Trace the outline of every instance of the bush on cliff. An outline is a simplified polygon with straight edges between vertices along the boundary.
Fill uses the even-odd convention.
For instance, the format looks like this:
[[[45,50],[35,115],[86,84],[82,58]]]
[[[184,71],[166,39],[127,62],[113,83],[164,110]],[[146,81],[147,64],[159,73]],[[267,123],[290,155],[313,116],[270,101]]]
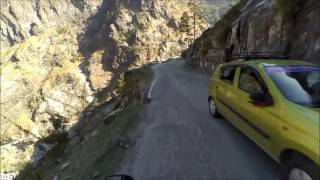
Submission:
[[[117,87],[118,91],[123,97],[123,99],[126,99],[128,104],[135,104],[136,99],[137,100],[144,100],[145,97],[142,93],[141,89],[143,89],[149,82],[153,77],[153,72],[149,65],[145,65],[140,68],[131,70],[124,73],[119,76],[117,80]]]
[[[228,35],[231,33],[232,29],[232,24],[239,16],[241,12],[242,7],[246,4],[247,0],[242,0],[234,6],[217,22],[213,28],[210,28],[203,33],[202,38],[201,36],[202,42],[201,53],[205,55],[209,50],[213,48],[211,42],[211,41],[215,41],[217,45],[221,47],[222,48],[224,48],[227,41]]]

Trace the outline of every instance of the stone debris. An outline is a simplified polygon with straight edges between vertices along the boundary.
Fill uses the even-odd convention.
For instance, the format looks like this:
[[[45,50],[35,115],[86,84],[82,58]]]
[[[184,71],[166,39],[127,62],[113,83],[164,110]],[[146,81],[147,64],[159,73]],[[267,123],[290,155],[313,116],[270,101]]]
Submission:
[[[77,133],[74,128],[71,128],[68,132],[68,139],[70,139],[76,136],[77,134]]]
[[[78,136],[76,136],[72,138],[69,143],[70,146],[74,146],[80,143],[81,141],[80,137]]]
[[[95,171],[92,175],[92,178],[96,178],[100,176],[100,172],[99,171]]]
[[[92,137],[95,137],[99,135],[101,133],[97,130],[94,130],[91,134]]]
[[[66,163],[62,165],[60,169],[63,170],[71,165],[69,164],[71,163]]]
[[[123,109],[121,108],[117,108],[119,109],[116,109],[110,112],[106,117],[107,118],[114,116],[119,113],[123,111]]]
[[[87,116],[91,116],[93,114],[91,113],[93,112],[89,111],[84,114]]]
[[[118,146],[126,149],[130,148],[132,143],[131,142],[129,138],[125,137],[119,137],[117,143]]]

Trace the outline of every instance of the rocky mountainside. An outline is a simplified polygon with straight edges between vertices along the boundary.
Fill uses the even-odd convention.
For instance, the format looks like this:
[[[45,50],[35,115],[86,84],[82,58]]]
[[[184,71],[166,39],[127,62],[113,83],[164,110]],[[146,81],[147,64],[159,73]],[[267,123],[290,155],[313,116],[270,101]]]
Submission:
[[[39,139],[65,132],[76,123],[82,117],[86,115],[84,110],[88,105],[98,101],[106,101],[117,95],[115,91],[117,83],[124,72],[136,68],[153,61],[161,61],[171,57],[178,56],[181,50],[186,47],[184,40],[186,35],[179,33],[180,18],[184,12],[192,13],[185,2],[178,0],[139,0],[135,1],[125,0],[61,0],[57,1],[37,0],[1,0],[1,132],[1,173],[6,172],[15,173],[24,168],[27,163],[36,161],[44,156],[46,151],[54,147],[54,143],[50,144],[43,143],[38,146],[34,146]],[[208,25],[199,18],[197,31],[202,31]]]
[[[63,0],[55,1],[33,0],[35,1],[29,0],[20,1],[18,0],[1,0],[1,45],[2,49],[7,49],[7,48],[23,41],[27,39],[32,36],[37,35],[48,30],[50,28],[72,22],[82,23],[91,15],[95,13],[102,1],[103,0],[92,0],[88,1],[80,0]]]
[[[91,4],[87,4],[87,8],[81,10],[68,0],[54,1],[25,1],[16,0],[12,1],[1,1],[1,121],[1,172],[15,172],[23,167],[25,163],[31,161],[31,155],[34,150],[33,144],[39,139],[71,126],[76,121],[78,116],[86,105],[93,101],[94,94],[90,88],[85,76],[78,67],[81,62],[80,55],[78,52],[78,42],[77,37],[81,32],[87,18],[98,9],[99,1],[90,1]]]
[[[183,55],[189,62],[195,66],[211,70],[216,65],[225,61],[226,56],[236,55],[254,52],[275,52],[290,56],[296,59],[319,63],[320,53],[320,2],[316,0],[298,1],[276,0],[243,0],[238,4],[225,14],[223,18],[213,27],[205,31],[188,50],[184,51]]]
[[[218,15],[221,16],[225,14],[233,5],[239,2],[239,0],[206,0],[208,4],[210,4],[214,5],[219,8],[218,11]]]

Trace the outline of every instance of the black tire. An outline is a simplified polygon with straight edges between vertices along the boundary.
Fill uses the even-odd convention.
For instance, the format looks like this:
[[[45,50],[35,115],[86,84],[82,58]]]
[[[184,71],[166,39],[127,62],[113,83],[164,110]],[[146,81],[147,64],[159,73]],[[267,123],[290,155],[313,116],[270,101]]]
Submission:
[[[285,164],[285,179],[288,180],[294,180],[292,176],[298,172],[300,172],[299,171],[307,174],[313,180],[320,180],[320,168],[313,162],[307,158],[301,155],[294,155],[292,159],[291,159],[286,163]],[[296,179],[306,180],[304,178],[300,177]]]
[[[211,116],[217,118],[215,117],[219,117],[221,116],[217,109],[216,104],[213,98],[211,96],[208,100],[208,102],[209,112]]]

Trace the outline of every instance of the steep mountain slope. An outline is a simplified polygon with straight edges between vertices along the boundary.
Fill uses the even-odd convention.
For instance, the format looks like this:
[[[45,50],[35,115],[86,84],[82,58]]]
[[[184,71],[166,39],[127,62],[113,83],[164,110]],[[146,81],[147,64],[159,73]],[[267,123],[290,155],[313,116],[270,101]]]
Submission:
[[[183,54],[192,65],[212,70],[213,66],[225,61],[225,57],[228,56],[253,52],[279,52],[291,56],[296,59],[319,63],[320,47],[320,2],[316,0],[299,1],[271,0],[265,0],[261,1],[255,0],[242,0],[238,5],[233,7],[215,26],[205,31],[199,39],[187,50]]]
[[[148,62],[163,60],[169,57],[176,56],[187,45],[183,42],[186,36],[179,32],[179,22],[184,11],[192,14],[185,1],[173,0],[139,0],[135,1],[125,0],[64,0],[54,1],[38,0],[34,1],[4,0],[1,3],[1,158],[1,172],[11,172],[16,173],[29,162],[36,161],[44,156],[45,152],[52,148],[56,143],[48,144],[44,143],[34,146],[39,139],[58,134],[62,134],[79,121],[79,117],[85,116],[84,109],[91,103],[98,101],[106,101],[117,95],[115,91],[119,79],[124,72],[139,67]],[[197,32],[203,30],[207,24],[201,20],[198,20]]]
[[[206,0],[208,4],[212,4],[216,6],[219,10],[218,15],[221,16],[225,14],[232,6],[238,2],[240,1],[238,0]]]
[[[18,169],[23,168],[24,164],[31,160],[34,149],[33,145],[38,139],[68,128],[74,124],[84,107],[93,100],[93,93],[90,88],[85,76],[78,67],[81,54],[77,53],[78,45],[77,35],[82,31],[86,19],[96,8],[100,1],[89,1],[93,4],[88,4],[88,9],[81,11],[69,1],[17,1],[1,1],[1,98],[1,172],[14,172]],[[35,160],[40,157],[34,157]],[[49,146],[44,149],[49,149]]]

